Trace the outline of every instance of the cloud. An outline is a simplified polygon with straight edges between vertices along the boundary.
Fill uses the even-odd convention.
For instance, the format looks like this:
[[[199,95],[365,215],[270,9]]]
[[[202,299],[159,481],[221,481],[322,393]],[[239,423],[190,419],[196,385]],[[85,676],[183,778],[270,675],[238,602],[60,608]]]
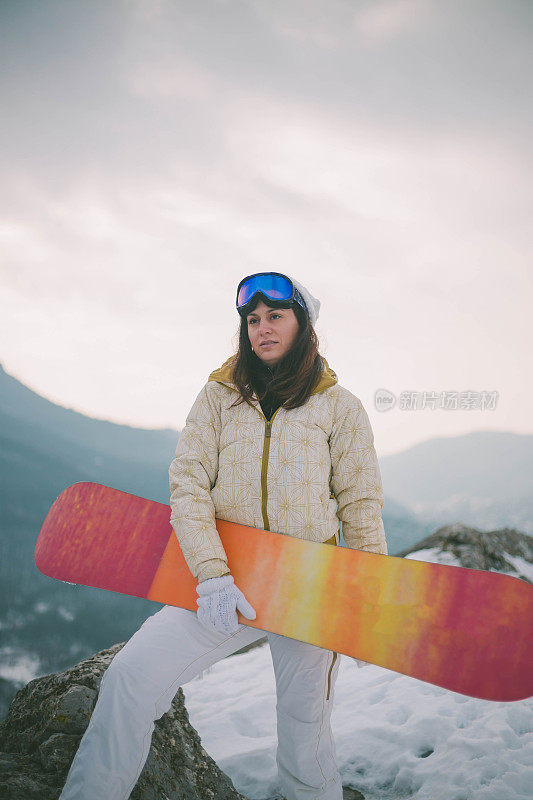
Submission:
[[[324,299],[320,331],[345,373],[368,385],[385,383],[381,370],[405,369],[406,378],[462,367],[465,358],[490,371],[494,362],[486,350],[510,349],[502,371],[519,394],[512,359],[527,358],[517,326],[527,312],[531,164],[530,145],[531,5],[518,2],[401,0],[323,0],[134,1],[46,4],[31,1],[1,5],[6,42],[1,92],[5,113],[0,138],[0,239],[4,309],[0,323],[7,361],[58,380],[72,402],[87,401],[99,369],[106,379],[94,401],[104,416],[106,396],[117,419],[127,385],[178,368],[190,380],[184,400],[165,399],[156,417],[170,421],[178,401],[182,420],[206,367],[228,355],[235,326],[234,290],[239,278],[259,268],[274,267],[294,274]],[[135,391],[130,391],[131,415],[147,414],[148,402],[135,412]]]
[[[215,93],[219,82],[215,74],[208,70],[202,69],[190,61],[180,58],[175,54],[170,57],[165,57],[155,60],[142,61],[134,66],[126,78],[127,86],[131,93],[141,98],[151,101],[158,98],[167,101],[173,99],[185,100],[191,103],[211,101],[215,99]]]
[[[354,16],[355,29],[366,38],[382,43],[388,42],[394,38],[427,30],[430,22],[432,5],[428,0],[378,0],[370,4],[362,5],[355,11]]]

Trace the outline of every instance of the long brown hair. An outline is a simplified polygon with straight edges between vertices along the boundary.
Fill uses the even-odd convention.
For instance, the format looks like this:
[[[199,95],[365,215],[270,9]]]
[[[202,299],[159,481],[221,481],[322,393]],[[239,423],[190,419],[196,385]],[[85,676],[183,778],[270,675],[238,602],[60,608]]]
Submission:
[[[241,317],[239,331],[239,346],[233,362],[233,381],[241,396],[233,405],[237,405],[252,398],[255,392],[260,401],[267,396],[274,398],[286,409],[296,408],[304,404],[317,384],[324,369],[322,359],[318,353],[319,342],[315,331],[305,311],[297,302],[292,307],[298,322],[299,330],[290,349],[273,370],[269,369],[253,351],[249,340],[247,316]]]

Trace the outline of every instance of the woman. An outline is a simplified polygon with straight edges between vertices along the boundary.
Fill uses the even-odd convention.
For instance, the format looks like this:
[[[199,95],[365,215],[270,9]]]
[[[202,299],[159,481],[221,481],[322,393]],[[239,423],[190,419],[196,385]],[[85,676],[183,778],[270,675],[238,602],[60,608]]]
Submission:
[[[386,554],[381,513],[384,499],[369,419],[358,398],[338,385],[336,375],[319,354],[315,329],[320,303],[298,282],[282,274],[268,272],[249,276],[240,282],[236,298],[240,321],[238,353],[212,373],[193,405],[170,466],[171,522],[190,570],[198,580],[198,614],[168,605],[149,619],[116,656],[102,679],[99,699],[61,795],[62,800],[126,800],[137,781],[148,754],[155,721],[167,711],[178,688],[217,661],[264,636],[264,632],[238,623],[237,610],[246,618],[255,619],[255,611],[234,582],[215,524],[215,517],[331,545],[338,543],[341,520],[346,546]],[[336,653],[268,632],[277,689],[278,773],[285,800],[342,800],[342,785],[336,762],[330,723],[339,659]]]

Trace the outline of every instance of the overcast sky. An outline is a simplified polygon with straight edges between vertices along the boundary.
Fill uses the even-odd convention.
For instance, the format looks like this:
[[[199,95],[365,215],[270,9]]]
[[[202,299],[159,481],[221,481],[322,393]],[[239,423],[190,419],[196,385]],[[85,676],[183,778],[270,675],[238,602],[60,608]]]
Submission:
[[[237,322],[233,296],[240,277],[266,268],[293,274],[323,302],[317,327],[322,351],[344,385],[361,398],[371,417],[379,455],[394,452],[428,438],[492,429],[531,433],[532,73],[532,2],[507,0],[282,0],[90,0],[1,0],[0,9],[2,116],[0,138],[0,359],[5,369],[46,397],[91,415],[144,427],[180,427],[209,373],[232,353]],[[496,408],[487,410],[375,409],[374,394],[379,388],[393,392],[498,392]]]

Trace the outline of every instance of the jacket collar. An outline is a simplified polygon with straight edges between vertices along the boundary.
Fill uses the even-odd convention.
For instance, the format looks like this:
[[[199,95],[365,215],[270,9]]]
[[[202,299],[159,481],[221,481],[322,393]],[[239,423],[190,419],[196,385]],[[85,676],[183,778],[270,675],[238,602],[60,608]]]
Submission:
[[[209,376],[208,381],[214,381],[223,384],[236,391],[237,390],[233,382],[233,369],[234,355],[228,359],[217,369],[212,372]],[[324,369],[317,385],[310,394],[315,394],[331,387],[338,383],[337,374],[330,368],[325,358],[321,357],[324,365]]]

